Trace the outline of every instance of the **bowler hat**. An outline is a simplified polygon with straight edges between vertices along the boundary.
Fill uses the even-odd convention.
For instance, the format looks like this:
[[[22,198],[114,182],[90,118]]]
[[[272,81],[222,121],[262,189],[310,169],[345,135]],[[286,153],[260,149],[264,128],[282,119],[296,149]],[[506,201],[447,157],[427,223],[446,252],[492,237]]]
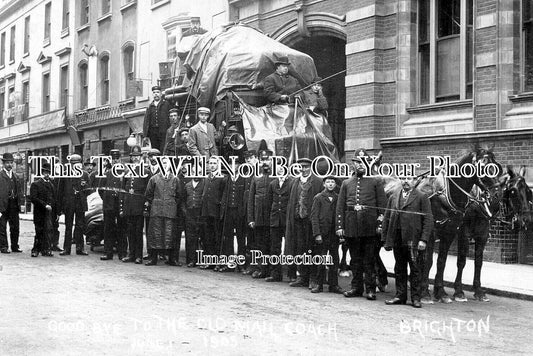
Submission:
[[[50,163],[46,162],[43,162],[43,163],[41,167],[41,171],[44,172],[49,172],[50,174],[51,170],[51,166]]]
[[[354,155],[352,159],[352,161],[359,161],[364,157],[370,157],[366,151],[366,150],[362,148],[359,148],[355,150]]]
[[[12,154],[7,152],[5,153],[4,153],[2,157],[2,161],[14,161],[14,158]]]
[[[84,163],[84,165],[91,165],[96,166],[96,163],[92,162],[91,162],[89,158],[87,158]]]
[[[275,62],[275,65],[282,64],[286,65],[290,65],[290,64],[289,60],[287,56],[283,56],[279,57]]]

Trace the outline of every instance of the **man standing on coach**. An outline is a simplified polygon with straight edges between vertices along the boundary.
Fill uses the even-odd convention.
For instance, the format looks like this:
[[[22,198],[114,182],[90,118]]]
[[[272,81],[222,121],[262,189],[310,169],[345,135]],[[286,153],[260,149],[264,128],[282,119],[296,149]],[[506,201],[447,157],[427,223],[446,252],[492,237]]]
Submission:
[[[161,97],[161,88],[157,85],[152,87],[153,100],[146,109],[144,119],[143,132],[143,136],[149,138],[151,143],[151,147],[159,149],[162,153],[164,150],[166,133],[170,125],[169,120],[169,115],[170,105],[166,100]]]
[[[14,159],[12,153],[4,153],[2,159],[3,167],[0,171],[0,252],[5,254],[10,253],[8,249],[7,228],[7,222],[10,226],[11,251],[21,253],[18,243],[19,237],[19,216],[22,193],[22,182],[12,170]]]
[[[376,231],[378,224],[378,217],[381,213],[381,209],[385,206],[385,193],[382,186],[377,178],[370,176],[373,172],[367,172],[362,160],[369,157],[365,150],[361,148],[355,151],[353,160],[355,173],[353,177],[343,182],[340,189],[336,210],[336,233],[339,238],[345,237],[349,247],[353,277],[350,290],[344,292],[345,297],[362,297],[365,286],[367,293],[366,299],[371,300],[376,300],[376,284],[374,268],[374,250],[376,246]]]

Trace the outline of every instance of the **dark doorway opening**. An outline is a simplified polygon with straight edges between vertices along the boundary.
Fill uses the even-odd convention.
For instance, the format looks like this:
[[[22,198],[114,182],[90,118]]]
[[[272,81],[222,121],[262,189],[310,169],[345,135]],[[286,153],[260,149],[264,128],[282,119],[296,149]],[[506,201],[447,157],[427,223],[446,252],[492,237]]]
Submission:
[[[346,69],[345,40],[331,36],[313,36],[308,38],[303,38],[298,41],[291,47],[299,51],[310,55],[314,60],[317,71],[320,77],[324,78]],[[344,142],[346,138],[345,110],[346,102],[345,73],[336,76],[323,82],[323,90],[324,94],[328,100],[328,121],[332,129],[333,139],[339,153],[341,160],[344,156]]]

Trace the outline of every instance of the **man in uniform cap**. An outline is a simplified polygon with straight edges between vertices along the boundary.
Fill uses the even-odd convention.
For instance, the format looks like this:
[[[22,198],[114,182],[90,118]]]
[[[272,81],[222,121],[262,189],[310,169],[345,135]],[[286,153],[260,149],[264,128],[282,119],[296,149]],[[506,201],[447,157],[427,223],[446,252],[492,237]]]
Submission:
[[[83,234],[85,230],[85,213],[88,209],[87,200],[87,193],[86,189],[89,184],[89,174],[83,170],[82,176],[78,177],[60,178],[58,185],[58,207],[59,215],[64,212],[65,218],[65,233],[63,251],[59,254],[63,256],[71,254],[72,238],[74,234],[74,240],[76,244],[76,255],[89,255],[84,250],[84,241]],[[77,165],[81,165],[82,160],[81,156],[77,154],[70,155],[70,163],[72,166]]]
[[[265,148],[259,150],[259,156],[262,163],[261,167],[260,176],[253,176],[252,179],[248,196],[247,212],[248,218],[248,226],[254,230],[254,246],[250,246],[251,249],[259,249],[263,254],[267,254],[270,249],[270,237],[269,233],[270,221],[270,209],[267,198],[268,188],[273,179],[271,176],[270,158],[273,152]],[[252,278],[266,278],[270,276],[269,266],[262,265],[261,267],[256,266],[252,266],[253,271]]]
[[[125,221],[120,215],[120,196],[123,188],[123,178],[113,176],[111,167],[104,172],[104,190],[98,190],[103,200],[104,226],[104,251],[105,255],[101,257],[101,260],[113,260],[113,249],[117,244],[117,250],[119,259],[126,257],[127,243],[124,233],[125,229]],[[113,149],[109,152],[112,158],[112,165],[117,165],[120,161],[120,151],[117,149]]]
[[[142,264],[143,243],[143,236],[144,220],[143,216],[146,199],[144,195],[151,175],[147,167],[145,167],[145,171],[141,172],[140,166],[135,166],[135,173],[140,177],[125,177],[124,182],[124,188],[127,192],[121,196],[120,207],[120,216],[126,220],[126,233],[129,249],[129,255],[121,260],[124,262],[134,262],[137,264]],[[139,164],[141,159],[142,151],[140,146],[132,146],[130,153],[130,158],[133,164]]]
[[[33,212],[33,218],[35,229],[35,236],[31,256],[36,258],[40,252],[44,256],[53,256],[52,249],[53,230],[54,232],[53,222],[57,215],[57,191],[55,186],[50,179],[51,166],[48,162],[44,162],[42,166],[42,177],[36,179],[30,186],[30,197],[34,207]]]
[[[246,270],[242,273],[247,275],[253,273],[252,269],[250,267],[249,263],[251,259],[251,255],[250,250],[255,249],[254,236],[254,230],[249,227],[248,223],[247,216],[245,216],[246,226],[246,241],[245,245],[246,263]],[[244,178],[244,182],[243,203],[244,210],[247,214],[248,199],[252,180],[253,176]],[[257,163],[257,152],[254,150],[248,150],[243,153],[246,164],[253,166]]]
[[[7,230],[7,222],[10,226],[11,252],[22,252],[19,248],[18,242],[19,238],[19,213],[23,195],[22,191],[23,187],[23,181],[12,171],[14,159],[12,153],[3,153],[2,160],[3,167],[0,171],[0,253],[9,253],[8,247]]]
[[[323,188],[322,179],[311,173],[311,159],[307,158],[301,158],[296,162],[302,166],[301,176],[293,181],[287,209],[287,225],[285,250],[285,254],[294,256],[309,253],[312,249],[314,242],[310,217],[313,199]],[[290,287],[308,287],[315,288],[316,282],[313,278],[314,266],[301,265],[297,266],[291,265],[289,268]],[[299,277],[295,276],[298,271]]]
[[[152,87],[153,100],[146,109],[144,119],[143,132],[143,136],[149,138],[152,147],[164,151],[165,137],[167,130],[170,125],[169,120],[169,115],[170,105],[166,100],[161,98],[161,88],[157,85]]]
[[[199,120],[189,131],[189,138],[187,146],[191,155],[196,156],[206,156],[207,161],[212,155],[218,155],[218,150],[215,142],[221,137],[221,132],[216,130],[213,124],[209,123],[208,121],[210,114],[210,109],[205,107],[200,107],[197,112]],[[223,129],[222,124],[220,129]]]
[[[290,102],[290,97],[289,95],[299,90],[301,87],[297,79],[289,74],[289,69],[290,63],[287,56],[281,56],[275,63],[275,72],[271,74],[264,79],[264,92],[269,102],[276,104],[281,104]]]
[[[376,246],[376,230],[378,226],[378,217],[382,220],[382,212],[380,208],[384,208],[386,203],[385,193],[382,185],[376,177],[372,177],[373,172],[366,172],[365,167],[362,160],[369,157],[365,150],[361,148],[355,151],[353,160],[355,173],[351,178],[342,182],[336,208],[336,235],[340,238],[345,237],[350,252],[353,277],[351,284],[351,289],[344,293],[345,297],[361,297],[366,286],[367,300],[376,300],[376,284],[374,268],[374,250]]]

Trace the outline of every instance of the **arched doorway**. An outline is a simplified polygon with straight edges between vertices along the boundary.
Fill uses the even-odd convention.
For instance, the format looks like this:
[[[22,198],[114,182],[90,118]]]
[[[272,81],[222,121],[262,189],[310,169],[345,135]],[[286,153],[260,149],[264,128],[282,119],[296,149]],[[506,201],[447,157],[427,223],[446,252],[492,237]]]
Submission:
[[[309,37],[302,37],[290,46],[295,49],[311,56],[314,60],[319,77],[325,78],[346,69],[346,60],[345,51],[346,41],[337,37],[325,35],[317,35]],[[328,100],[328,121],[332,130],[334,142],[336,145],[341,159],[344,155],[344,142],[346,138],[345,112],[346,102],[345,72],[323,82],[323,91]]]

